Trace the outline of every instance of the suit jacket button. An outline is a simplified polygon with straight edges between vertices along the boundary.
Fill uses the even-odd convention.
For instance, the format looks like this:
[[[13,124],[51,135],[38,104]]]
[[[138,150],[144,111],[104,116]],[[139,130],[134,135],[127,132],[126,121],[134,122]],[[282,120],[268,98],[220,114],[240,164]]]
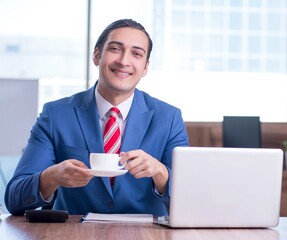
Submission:
[[[109,208],[112,209],[114,208],[114,203],[113,202],[109,202],[108,205]]]

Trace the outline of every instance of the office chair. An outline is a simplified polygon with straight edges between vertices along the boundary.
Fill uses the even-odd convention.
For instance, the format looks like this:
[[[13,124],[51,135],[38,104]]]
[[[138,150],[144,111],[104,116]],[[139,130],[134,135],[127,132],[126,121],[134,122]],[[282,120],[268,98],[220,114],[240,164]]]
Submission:
[[[261,148],[261,129],[260,118],[253,116],[224,116],[223,123],[223,146],[226,147],[252,148]]]

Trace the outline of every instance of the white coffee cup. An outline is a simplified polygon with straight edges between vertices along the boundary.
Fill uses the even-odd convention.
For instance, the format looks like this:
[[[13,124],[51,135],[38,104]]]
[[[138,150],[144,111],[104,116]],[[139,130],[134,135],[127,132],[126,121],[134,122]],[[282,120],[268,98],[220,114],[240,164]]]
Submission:
[[[90,153],[90,163],[91,169],[98,170],[120,170],[124,168],[125,164],[123,165],[120,164],[120,158],[118,154],[102,153]]]

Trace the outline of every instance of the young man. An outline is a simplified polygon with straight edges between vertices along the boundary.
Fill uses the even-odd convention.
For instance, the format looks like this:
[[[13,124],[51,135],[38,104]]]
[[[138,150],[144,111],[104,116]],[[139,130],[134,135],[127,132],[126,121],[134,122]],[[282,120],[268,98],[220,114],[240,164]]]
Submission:
[[[66,210],[71,214],[84,214],[88,212],[109,213],[148,213],[159,216],[167,215],[170,201],[171,161],[172,151],[175,146],[188,146],[188,138],[180,110],[154,98],[135,88],[139,81],[148,71],[150,53],[152,49],[152,41],[142,25],[130,19],[123,19],[113,23],[106,28],[99,38],[94,49],[93,60],[95,65],[99,67],[99,77],[94,87],[88,90],[63,99],[45,104],[43,110],[33,128],[28,144],[11,180],[6,188],[5,201],[7,209],[13,214],[23,214],[25,210],[38,208],[53,204],[53,208]],[[105,153],[104,144],[104,129],[112,107],[116,107],[119,111],[119,121],[121,140],[120,148],[121,164],[126,163],[125,168],[129,172],[121,176],[115,177],[112,186],[109,177],[94,177],[89,174],[89,154],[93,152]]]

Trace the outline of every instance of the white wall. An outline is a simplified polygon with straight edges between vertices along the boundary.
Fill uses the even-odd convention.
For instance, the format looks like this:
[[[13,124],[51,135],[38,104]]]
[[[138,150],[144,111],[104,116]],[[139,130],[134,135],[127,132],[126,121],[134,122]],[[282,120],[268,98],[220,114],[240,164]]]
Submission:
[[[21,155],[21,154],[27,143],[30,133],[31,128],[36,120],[38,113],[38,80],[24,80],[4,79],[0,79],[0,155]]]

